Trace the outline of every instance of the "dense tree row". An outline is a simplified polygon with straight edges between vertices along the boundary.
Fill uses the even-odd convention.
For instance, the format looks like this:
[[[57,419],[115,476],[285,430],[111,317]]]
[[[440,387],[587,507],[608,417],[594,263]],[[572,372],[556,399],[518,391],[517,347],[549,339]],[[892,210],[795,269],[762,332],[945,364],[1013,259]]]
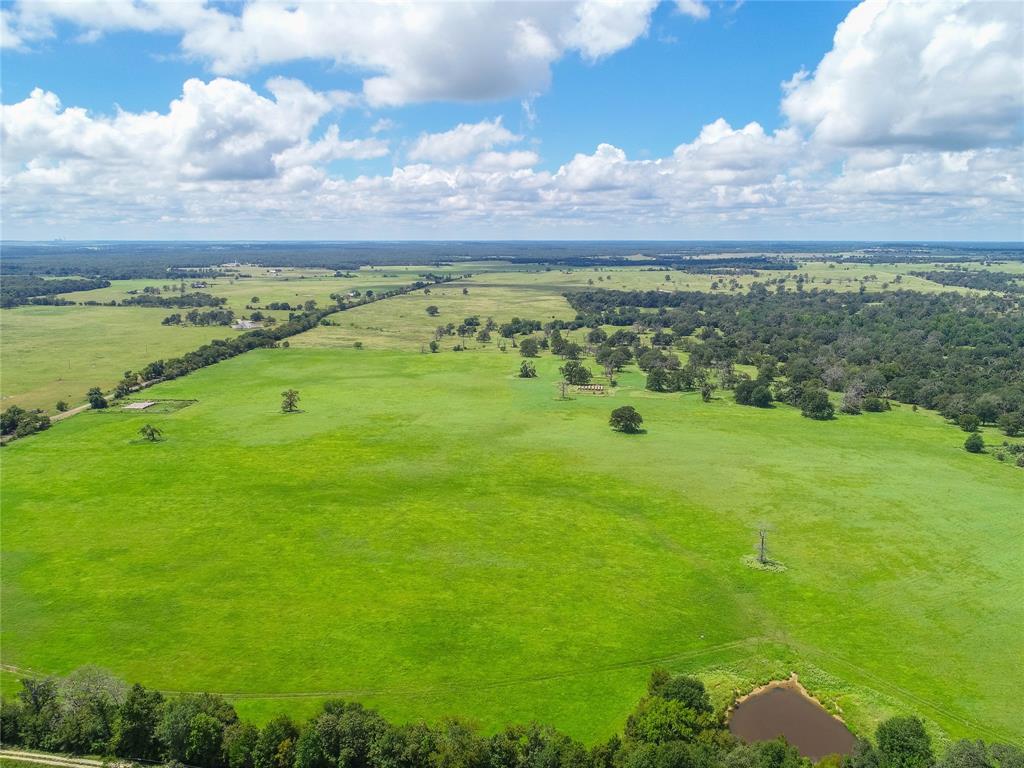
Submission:
[[[921,271],[911,271],[909,274],[943,285],[1001,292],[1024,292],[1024,275],[1005,272],[984,270],[970,270],[963,268],[951,268],[947,270]]]
[[[597,290],[566,294],[582,324],[596,329],[602,325],[625,326],[621,340],[632,344],[639,361],[648,352],[639,348],[630,333],[652,331],[652,350],[674,347],[688,352],[693,370],[716,370],[720,385],[734,387],[744,378],[733,371],[736,364],[753,365],[759,372],[752,385],[743,385],[739,399],[763,405],[765,388],[774,399],[798,405],[808,413],[825,414],[824,390],[842,393],[847,412],[885,409],[887,398],[936,409],[953,421],[968,413],[1013,435],[1024,431],[1024,314],[1019,303],[997,296],[932,295],[903,291],[867,295],[821,291],[772,293],[756,283],[747,295],[731,295],[690,292],[632,292]],[[660,388],[658,373],[653,388]],[[671,372],[671,363],[660,365]]]
[[[203,292],[197,291],[191,293],[167,296],[151,293],[144,293],[129,297],[120,303],[124,306],[134,306],[174,308],[211,307],[220,307],[227,303],[227,299]]]
[[[201,326],[220,325],[226,326],[232,324],[235,319],[234,311],[227,309],[215,309],[203,312],[194,309],[182,316],[180,312],[172,314],[162,320],[162,325],[175,325],[188,324]]]
[[[108,287],[110,282],[104,279],[72,278],[48,279],[30,275],[5,275],[0,283],[0,307],[7,308],[27,304],[71,304],[75,303],[63,299],[57,298],[57,294],[98,289]]]
[[[546,725],[509,726],[487,737],[459,719],[446,719],[436,725],[419,722],[396,724],[355,702],[326,701],[318,715],[301,724],[282,714],[260,728],[241,720],[229,702],[213,694],[182,694],[170,697],[137,684],[131,687],[100,670],[85,667],[64,678],[25,679],[17,698],[0,704],[0,729],[3,745],[140,760],[180,763],[199,768],[808,768],[811,764],[782,739],[746,745],[737,742],[726,729],[724,712],[716,712],[701,681],[655,669],[646,694],[627,719],[621,734],[591,748]],[[1017,747],[968,741],[955,742],[937,762],[928,736],[917,717],[896,717],[883,722],[876,731],[874,742],[862,741],[842,763],[847,768],[1019,768],[1024,755]],[[834,757],[821,764],[840,765]]]
[[[621,241],[593,242],[583,241],[395,242],[210,243],[185,243],[21,244],[3,243],[2,274],[25,274],[100,275],[112,279],[215,276],[220,272],[203,271],[202,266],[233,262],[281,267],[322,267],[338,270],[356,269],[362,265],[431,264],[441,268],[454,262],[496,260],[535,265],[542,269],[554,266],[637,266],[637,254],[644,256],[644,266],[674,266],[716,258],[745,259],[751,252],[783,261],[782,254],[800,254],[804,257],[876,263],[1020,259],[1020,250],[1011,247],[929,243],[874,244],[829,242]]]

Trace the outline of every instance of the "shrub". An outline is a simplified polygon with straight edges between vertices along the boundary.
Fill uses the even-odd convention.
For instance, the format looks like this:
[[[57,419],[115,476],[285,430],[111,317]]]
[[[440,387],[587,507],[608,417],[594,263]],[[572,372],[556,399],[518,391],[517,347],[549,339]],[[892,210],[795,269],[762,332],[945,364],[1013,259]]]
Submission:
[[[800,400],[801,414],[806,417],[818,420],[827,420],[833,418],[834,414],[834,408],[831,403],[826,392],[819,389],[812,389],[804,392]]]
[[[965,432],[976,432],[980,426],[980,418],[976,415],[972,413],[963,413],[958,417],[957,422],[958,426]]]
[[[972,432],[965,441],[964,446],[965,450],[972,453],[981,453],[984,449],[984,441],[980,434],[976,432]]]

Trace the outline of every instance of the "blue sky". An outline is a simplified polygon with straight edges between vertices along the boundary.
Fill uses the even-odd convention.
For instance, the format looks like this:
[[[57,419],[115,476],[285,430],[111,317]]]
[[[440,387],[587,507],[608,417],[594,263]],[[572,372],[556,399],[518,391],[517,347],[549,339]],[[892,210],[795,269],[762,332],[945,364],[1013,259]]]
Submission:
[[[936,12],[901,5],[810,2],[630,3],[610,11],[604,3],[430,4],[423,24],[410,24],[402,5],[390,13],[351,3],[338,19],[316,3],[296,7],[124,1],[113,13],[91,12],[86,1],[44,15],[27,4],[3,2],[4,237],[332,237],[772,237],[1020,239],[1021,233],[1021,19],[1010,4],[935,3]],[[868,66],[855,59],[876,47]],[[956,34],[974,29],[973,44]]]

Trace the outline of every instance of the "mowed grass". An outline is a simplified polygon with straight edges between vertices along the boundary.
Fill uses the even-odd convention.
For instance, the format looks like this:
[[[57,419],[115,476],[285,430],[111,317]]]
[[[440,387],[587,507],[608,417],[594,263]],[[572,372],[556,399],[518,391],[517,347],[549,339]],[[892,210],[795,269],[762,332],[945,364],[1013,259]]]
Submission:
[[[63,399],[74,406],[85,402],[86,391],[94,385],[108,390],[118,382],[126,369],[137,370],[153,360],[182,354],[216,338],[228,338],[238,333],[227,327],[166,327],[160,323],[169,310],[127,307],[24,306],[0,311],[0,407],[18,406],[45,409],[54,414],[56,401]]]
[[[1021,740],[1022,568],[1024,472],[962,450],[963,432],[907,407],[819,424],[786,407],[761,411],[692,395],[645,393],[639,373],[626,373],[615,395],[557,399],[557,359],[541,358],[537,380],[518,380],[519,355],[494,351],[455,353],[293,348],[253,352],[150,390],[155,397],[199,400],[174,414],[87,413],[4,448],[2,603],[5,664],[58,674],[91,663],[160,689],[231,692],[242,712],[262,719],[281,710],[306,715],[328,694],[358,699],[398,719],[463,715],[488,728],[538,718],[593,743],[620,729],[655,663],[707,676],[720,703],[732,689],[796,671],[864,733],[883,715],[916,711],[943,734]],[[760,523],[769,523],[771,554],[788,568],[781,574],[744,567]],[[611,408],[633,403],[645,417],[646,434],[626,437],[607,428]],[[299,388],[303,413],[280,414],[280,391]],[[146,421],[163,429],[165,441],[142,443],[135,432]]]

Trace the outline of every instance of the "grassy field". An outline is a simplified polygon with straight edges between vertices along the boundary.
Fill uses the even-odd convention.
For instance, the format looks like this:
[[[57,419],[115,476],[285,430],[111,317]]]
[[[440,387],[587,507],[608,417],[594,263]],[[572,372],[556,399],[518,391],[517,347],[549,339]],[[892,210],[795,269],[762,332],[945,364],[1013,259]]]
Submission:
[[[152,389],[153,397],[199,401],[170,414],[87,413],[4,448],[2,611],[5,664],[63,673],[87,662],[166,690],[212,690],[233,694],[242,713],[263,719],[281,710],[306,715],[329,693],[356,698],[398,719],[462,714],[488,728],[536,717],[591,742],[618,730],[656,663],[706,676],[721,703],[733,689],[795,671],[863,733],[884,715],[915,711],[928,719],[936,734],[1022,740],[1024,729],[1014,707],[1022,683],[1021,502],[1024,479],[1020,470],[962,451],[963,433],[931,414],[906,408],[818,423],[785,406],[763,411],[689,394],[657,395],[644,391],[639,373],[626,373],[615,395],[557,399],[557,359],[541,358],[537,380],[517,379],[518,354],[493,349],[433,355],[396,350],[298,348],[256,351]],[[770,574],[745,566],[760,523],[771,525],[770,552],[788,570]],[[647,434],[627,437],[608,430],[608,412],[631,403],[644,415]],[[443,311],[462,314],[485,290],[453,291]],[[280,391],[299,388],[303,413],[280,414]],[[164,429],[165,441],[143,444],[135,432],[147,420]],[[557,312],[549,292],[529,299]]]
[[[467,316],[493,317],[499,324],[516,316],[544,321],[555,319],[571,320],[576,314],[562,296],[566,291],[582,289],[649,290],[687,290],[717,292],[746,291],[752,282],[788,276],[793,288],[794,272],[764,272],[736,277],[737,288],[730,287],[731,277],[637,268],[567,269],[523,267],[513,271],[489,271],[485,265],[466,265],[472,277],[430,289],[430,293],[419,291],[401,296],[384,303],[371,304],[334,316],[335,325],[318,328],[291,341],[293,345],[301,347],[348,347],[359,341],[367,348],[418,351],[429,342],[436,327],[450,323],[459,324]],[[805,262],[798,272],[815,280],[809,285],[843,291],[856,291],[863,283],[870,292],[897,287],[891,282],[898,275],[904,275],[902,286],[910,290],[933,292],[949,290],[972,291],[947,287],[905,274],[921,265],[854,265]],[[456,335],[441,338],[442,347],[449,349],[464,342]],[[425,309],[432,305],[440,308],[437,317],[428,316]],[[865,277],[875,278],[862,283]]]
[[[239,314],[248,314],[246,307],[254,296],[260,299],[259,306],[274,302],[286,302],[292,305],[301,305],[312,299],[324,306],[333,303],[330,297],[332,293],[346,293],[351,290],[379,290],[408,284],[417,279],[417,274],[430,268],[418,266],[414,271],[407,269],[366,269],[351,273],[355,276],[350,278],[334,277],[334,271],[286,268],[276,272],[254,267],[240,269],[242,273],[252,274],[252,277],[215,277],[206,280],[207,288],[191,288],[192,278],[185,281],[187,292],[200,291],[227,298],[227,307]],[[146,287],[165,288],[177,285],[167,280],[139,279],[135,280],[114,280],[109,288],[63,294],[63,298],[73,301],[122,301]],[[270,312],[281,318],[286,317],[288,312]],[[167,309],[163,316],[174,310]]]
[[[784,272],[739,276],[732,285],[728,276],[655,271],[642,267],[587,269],[563,269],[497,262],[468,262],[446,267],[414,266],[359,269],[350,278],[336,277],[332,271],[314,269],[243,267],[232,277],[211,278],[203,291],[227,298],[229,307],[242,316],[254,296],[260,299],[259,307],[275,301],[299,306],[309,300],[329,305],[331,293],[378,291],[409,284],[426,271],[474,275],[469,279],[434,289],[429,296],[420,292],[380,306],[376,304],[337,316],[338,326],[320,329],[295,342],[299,346],[350,346],[358,340],[368,347],[417,351],[430,340],[434,327],[475,314],[504,321],[516,315],[540,319],[571,319],[573,313],[561,295],[566,290],[588,288],[742,291],[754,281],[789,276],[792,286],[793,274]],[[175,309],[110,308],[94,307],[26,307],[0,311],[0,333],[3,337],[2,403],[52,409],[57,399],[80,403],[86,388],[95,385],[110,389],[127,369],[140,367],[154,359],[181,354],[211,340],[232,335],[230,328],[165,328],[159,322]],[[902,286],[919,291],[958,290],[906,275],[911,269],[926,269],[929,265],[858,265],[803,262],[800,271],[814,279],[813,286],[858,291],[865,277],[876,276],[864,284],[867,290],[879,290],[899,273],[904,275]],[[64,298],[74,301],[121,301],[146,287],[171,287],[173,280],[115,280],[109,288],[65,294]],[[424,311],[432,303],[442,308],[441,317],[429,318]],[[442,340],[448,349],[461,341],[455,336]],[[265,312],[282,321],[288,312]],[[469,296],[462,296],[462,287],[469,287]]]
[[[84,403],[86,391],[92,386],[113,387],[127,369],[138,369],[153,360],[185,353],[215,338],[227,338],[238,333],[226,327],[166,327],[159,323],[170,311],[163,309],[124,307],[25,306],[0,310],[0,391],[3,409],[13,405],[46,409],[55,414],[55,403],[62,398],[72,405]]]
[[[180,355],[214,339],[227,338],[238,333],[228,327],[161,326],[161,321],[174,311],[183,314],[189,310],[130,307],[74,306],[28,306],[0,310],[0,395],[4,409],[10,405],[47,409],[53,414],[55,403],[62,398],[73,405],[83,402],[87,388],[98,385],[109,391],[128,368],[135,370],[156,359]],[[274,301],[300,305],[311,299],[322,305],[331,304],[330,294],[385,289],[412,283],[426,267],[359,270],[353,278],[340,278],[325,270],[285,269],[278,273],[252,268],[253,278],[212,278],[207,288],[197,289],[228,298],[227,306],[240,315],[250,313],[244,308],[254,295],[260,298],[261,306]],[[70,301],[121,301],[146,287],[163,287],[172,284],[166,280],[119,280],[108,288],[64,294]],[[281,321],[287,319],[288,311],[265,312]]]

